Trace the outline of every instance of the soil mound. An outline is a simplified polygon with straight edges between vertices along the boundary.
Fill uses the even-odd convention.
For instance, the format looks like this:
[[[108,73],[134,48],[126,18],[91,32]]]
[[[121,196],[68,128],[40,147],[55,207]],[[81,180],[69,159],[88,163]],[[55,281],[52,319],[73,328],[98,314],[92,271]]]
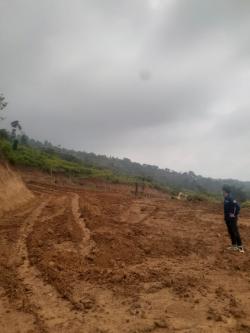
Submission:
[[[21,205],[25,203],[33,198],[33,194],[29,191],[22,180],[21,176],[16,172],[12,170],[6,163],[0,162],[0,216],[5,212],[18,208]]]

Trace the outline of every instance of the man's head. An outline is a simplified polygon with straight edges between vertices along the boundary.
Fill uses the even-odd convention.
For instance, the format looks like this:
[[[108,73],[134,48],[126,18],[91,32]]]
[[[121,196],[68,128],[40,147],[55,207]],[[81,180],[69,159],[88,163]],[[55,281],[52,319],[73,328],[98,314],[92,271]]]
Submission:
[[[231,189],[229,185],[224,185],[222,188],[224,198],[225,197],[226,197],[231,193]]]

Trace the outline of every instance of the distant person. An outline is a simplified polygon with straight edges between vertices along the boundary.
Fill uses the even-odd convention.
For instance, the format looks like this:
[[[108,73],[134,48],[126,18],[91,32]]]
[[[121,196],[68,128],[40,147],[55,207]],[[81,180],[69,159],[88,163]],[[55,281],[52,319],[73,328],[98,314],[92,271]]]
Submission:
[[[223,186],[224,206],[224,214],[225,222],[227,226],[228,232],[230,236],[232,244],[229,248],[229,249],[243,253],[244,253],[244,248],[241,239],[237,224],[240,211],[240,206],[234,198],[232,197],[231,190],[230,186],[226,185]]]

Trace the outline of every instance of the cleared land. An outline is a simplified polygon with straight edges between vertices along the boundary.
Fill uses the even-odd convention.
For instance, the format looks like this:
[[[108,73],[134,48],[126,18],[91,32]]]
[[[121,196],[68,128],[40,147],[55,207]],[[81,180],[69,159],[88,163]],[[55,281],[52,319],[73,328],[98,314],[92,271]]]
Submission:
[[[114,333],[171,332],[193,333],[218,332],[250,332],[250,255],[248,251],[244,254],[229,252],[226,248],[229,243],[222,217],[222,206],[206,202],[196,203],[174,200],[156,192],[136,198],[129,187],[100,185],[99,188],[88,186],[53,185],[41,176],[25,176],[29,189],[36,197],[12,212],[5,212],[0,221],[0,321],[1,333],[34,332]],[[250,230],[250,210],[246,209],[242,212],[240,227],[246,247],[249,248]]]

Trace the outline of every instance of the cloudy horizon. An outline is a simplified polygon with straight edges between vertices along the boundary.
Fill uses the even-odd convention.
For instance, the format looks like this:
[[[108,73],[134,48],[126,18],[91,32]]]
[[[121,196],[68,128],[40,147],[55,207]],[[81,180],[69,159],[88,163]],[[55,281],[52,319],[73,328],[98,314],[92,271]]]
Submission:
[[[250,160],[248,156],[250,149],[250,136],[248,129],[250,118],[250,96],[248,89],[250,82],[250,2],[242,0],[201,1],[197,0],[112,0],[34,1],[0,0],[1,17],[0,26],[0,91],[9,103],[4,127],[12,120],[18,119],[29,136],[42,141],[47,140],[68,148],[118,157],[183,172],[191,170],[204,176],[250,180]]]

